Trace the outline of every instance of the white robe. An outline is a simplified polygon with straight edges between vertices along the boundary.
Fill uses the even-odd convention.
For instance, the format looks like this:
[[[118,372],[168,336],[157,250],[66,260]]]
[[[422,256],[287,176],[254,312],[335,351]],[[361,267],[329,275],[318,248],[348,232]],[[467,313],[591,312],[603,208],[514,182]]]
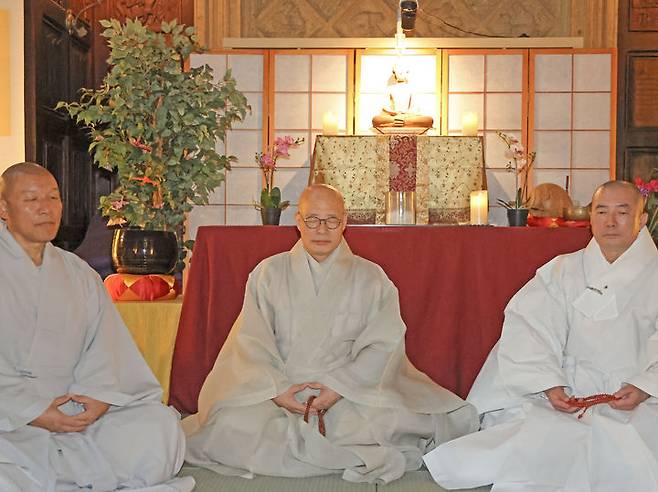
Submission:
[[[405,354],[405,326],[400,316],[397,290],[379,266],[353,255],[344,240],[334,253],[320,264],[310,259],[299,241],[292,250],[263,260],[249,276],[243,308],[199,395],[199,413],[184,419],[183,424],[188,440],[187,461],[222,473],[250,477],[254,474],[295,477],[342,473],[344,479],[357,482],[391,481],[422,465],[422,454],[439,443],[474,430],[477,425],[474,409],[457,396],[440,387],[411,365]],[[315,416],[306,425],[301,415],[291,413],[275,405],[271,400],[294,384],[316,380],[344,396],[325,414],[326,438],[319,433]],[[304,402],[312,391],[297,395],[300,402]]]
[[[4,492],[59,492],[91,487],[96,491],[108,491],[120,488],[160,491],[187,491],[193,489],[193,479],[175,479],[165,484],[181,467],[184,455],[184,438],[177,414],[160,403],[161,389],[134,344],[131,337],[108,297],[98,275],[79,258],[50,244],[46,245],[42,265],[37,267],[0,220],[0,414],[0,490]],[[97,421],[80,433],[54,433],[28,424],[42,414],[56,397],[67,393],[84,395],[111,404],[109,410]],[[71,416],[82,409],[70,401],[59,409]]]
[[[557,257],[539,269],[535,277],[514,296],[506,308],[502,336],[485,363],[468,397],[482,415],[482,431],[442,445],[424,458],[436,482],[446,488],[467,488],[494,483],[493,491],[658,491],[658,274],[658,252],[647,230],[643,228],[633,245],[611,264],[606,261],[594,238],[584,250]],[[601,393],[615,393],[626,383],[634,385],[652,396],[632,411],[615,410],[605,403],[589,408],[582,418],[554,410],[542,392],[556,386],[565,386],[567,394],[580,397]]]

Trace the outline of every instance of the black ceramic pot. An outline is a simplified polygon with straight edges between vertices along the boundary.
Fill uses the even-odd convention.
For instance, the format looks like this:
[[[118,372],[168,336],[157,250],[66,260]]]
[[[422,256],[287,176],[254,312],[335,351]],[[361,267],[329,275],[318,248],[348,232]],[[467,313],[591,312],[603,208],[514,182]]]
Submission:
[[[521,209],[512,208],[514,209],[507,209],[507,215],[509,226],[520,226],[522,227],[527,225],[527,221],[528,217],[529,209],[519,208]]]
[[[261,208],[260,213],[261,211],[261,217],[263,225],[279,225],[280,221],[280,217],[282,209],[278,208]]]
[[[172,231],[156,231],[136,229],[117,229],[114,233],[112,245],[112,261],[117,273],[140,274],[168,274],[173,271],[178,260],[178,246],[176,236]]]

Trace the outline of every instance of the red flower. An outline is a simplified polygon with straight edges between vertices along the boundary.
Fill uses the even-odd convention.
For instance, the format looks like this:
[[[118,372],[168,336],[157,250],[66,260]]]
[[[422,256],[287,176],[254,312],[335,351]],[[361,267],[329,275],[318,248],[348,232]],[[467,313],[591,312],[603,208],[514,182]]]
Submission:
[[[131,177],[130,180],[136,181],[140,182],[140,185],[143,186],[147,184],[150,184],[155,186],[159,186],[159,183],[145,176],[146,177]]]
[[[645,183],[639,176],[633,181],[640,192],[644,197],[648,197],[651,192],[658,193],[658,179],[653,179],[650,181]]]
[[[132,136],[129,140],[130,144],[146,153],[150,153],[152,151],[152,147],[142,142],[141,143],[141,139],[137,139],[133,137]]]

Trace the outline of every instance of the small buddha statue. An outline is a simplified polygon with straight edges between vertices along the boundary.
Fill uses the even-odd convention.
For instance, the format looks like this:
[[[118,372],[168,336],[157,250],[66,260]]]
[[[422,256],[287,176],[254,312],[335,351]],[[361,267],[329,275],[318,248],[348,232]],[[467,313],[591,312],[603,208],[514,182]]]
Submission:
[[[429,116],[418,114],[414,106],[413,94],[409,85],[409,71],[397,64],[394,64],[391,77],[389,78],[387,94],[388,94],[389,105],[382,108],[380,114],[373,117],[372,123],[375,128],[400,127],[431,128],[433,123],[433,118]]]

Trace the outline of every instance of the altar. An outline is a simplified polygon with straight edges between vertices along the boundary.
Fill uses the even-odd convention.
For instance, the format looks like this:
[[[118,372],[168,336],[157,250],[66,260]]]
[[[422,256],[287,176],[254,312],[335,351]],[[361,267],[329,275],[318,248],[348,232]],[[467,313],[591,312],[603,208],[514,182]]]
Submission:
[[[455,224],[469,221],[469,198],[472,191],[486,189],[486,176],[484,166],[482,137],[478,137],[391,134],[378,136],[317,136],[315,144],[308,183],[326,183],[338,188],[344,195],[349,222],[355,224],[385,224],[385,196],[387,191],[414,191],[416,199],[416,224],[446,223]]]
[[[558,254],[572,252],[585,246],[590,238],[589,229],[538,228],[408,226],[347,226],[345,237],[354,253],[379,264],[398,288],[402,317],[407,326],[406,339],[407,354],[414,364],[439,384],[465,398],[488,353],[500,335],[504,307],[515,292],[534,275],[537,268]],[[187,413],[196,412],[198,394],[241,308],[248,274],[264,258],[291,248],[298,239],[296,227],[212,226],[199,229],[194,249],[174,352],[171,380],[170,404]]]

